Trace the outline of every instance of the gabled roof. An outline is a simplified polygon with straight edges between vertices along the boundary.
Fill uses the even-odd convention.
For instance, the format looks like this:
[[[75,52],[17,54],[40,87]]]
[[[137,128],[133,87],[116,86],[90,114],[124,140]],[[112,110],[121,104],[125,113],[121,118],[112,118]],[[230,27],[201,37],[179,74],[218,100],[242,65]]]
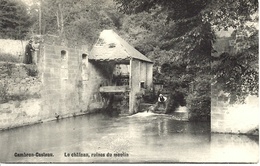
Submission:
[[[89,58],[90,59],[100,61],[114,61],[129,60],[132,58],[152,63],[152,61],[145,56],[134,48],[134,47],[129,44],[112,30],[103,30],[101,33],[97,42],[93,47],[90,53]]]

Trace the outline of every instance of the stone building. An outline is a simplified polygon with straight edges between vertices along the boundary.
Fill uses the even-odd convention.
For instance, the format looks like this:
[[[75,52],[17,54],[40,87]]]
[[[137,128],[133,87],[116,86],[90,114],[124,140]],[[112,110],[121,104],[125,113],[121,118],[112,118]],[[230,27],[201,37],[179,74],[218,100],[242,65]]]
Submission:
[[[131,114],[137,112],[138,110],[139,97],[143,94],[146,89],[151,89],[152,87],[153,62],[138,51],[119,36],[112,30],[103,30],[100,35],[98,40],[92,49],[90,53],[89,60],[90,64],[103,71],[101,72],[106,74],[106,82],[100,85],[99,92],[103,94],[116,95],[121,94],[125,94],[124,96],[126,99],[126,105],[128,105],[129,113]]]

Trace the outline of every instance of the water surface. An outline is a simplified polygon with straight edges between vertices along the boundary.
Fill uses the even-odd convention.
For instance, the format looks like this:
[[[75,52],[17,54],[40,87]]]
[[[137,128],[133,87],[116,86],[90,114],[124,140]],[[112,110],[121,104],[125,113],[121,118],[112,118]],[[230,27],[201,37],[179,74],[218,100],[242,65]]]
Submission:
[[[259,153],[258,150],[258,138],[253,139],[243,135],[215,134],[210,134],[210,124],[203,122],[183,122],[174,120],[170,115],[163,115],[147,112],[143,112],[131,116],[123,117],[113,117],[102,114],[86,115],[55,121],[3,131],[0,131],[0,162],[4,163],[9,162],[91,162],[173,162],[257,162]],[[50,157],[15,157],[16,154],[30,153],[35,155],[38,151],[38,154],[47,153],[54,155]],[[78,155],[82,157],[74,157]]]

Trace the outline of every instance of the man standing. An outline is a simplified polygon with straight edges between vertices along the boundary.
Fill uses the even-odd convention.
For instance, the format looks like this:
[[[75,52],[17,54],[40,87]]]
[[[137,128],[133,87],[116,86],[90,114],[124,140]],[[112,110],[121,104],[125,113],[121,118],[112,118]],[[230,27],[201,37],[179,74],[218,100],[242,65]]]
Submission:
[[[33,53],[35,50],[32,45],[32,41],[33,42],[31,38],[26,46],[25,50],[25,54],[24,63],[27,64],[32,64],[32,59]]]

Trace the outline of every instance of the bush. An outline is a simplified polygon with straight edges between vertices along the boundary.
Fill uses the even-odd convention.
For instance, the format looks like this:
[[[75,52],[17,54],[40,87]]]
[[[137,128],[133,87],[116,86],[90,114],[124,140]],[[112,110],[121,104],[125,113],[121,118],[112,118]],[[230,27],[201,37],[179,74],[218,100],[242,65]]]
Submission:
[[[34,77],[38,76],[38,70],[36,65],[30,64],[29,65],[25,65],[24,68],[26,69],[28,77],[29,76]]]
[[[146,90],[144,94],[142,95],[144,102],[149,103],[155,103],[157,101],[157,97],[159,97],[151,90]]]
[[[185,106],[186,104],[185,97],[186,93],[185,93],[184,89],[180,89],[182,88],[178,89],[172,92],[170,95],[169,100],[170,98],[169,105],[169,110],[168,108],[167,113],[171,113],[175,111],[179,106]]]

